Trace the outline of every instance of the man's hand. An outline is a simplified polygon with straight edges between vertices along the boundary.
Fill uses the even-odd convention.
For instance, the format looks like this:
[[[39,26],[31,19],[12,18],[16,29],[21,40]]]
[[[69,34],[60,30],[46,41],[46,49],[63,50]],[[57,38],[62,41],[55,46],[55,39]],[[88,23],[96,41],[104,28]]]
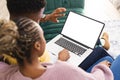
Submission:
[[[63,50],[59,52],[58,56],[58,60],[65,61],[66,61],[70,58],[70,54],[69,54],[68,50],[64,49]]]
[[[58,18],[64,16],[66,14],[62,13],[66,11],[66,8],[60,7],[62,8],[58,8],[54,10],[51,14],[48,14],[44,17],[46,18],[41,19],[41,21],[46,21],[59,22]]]

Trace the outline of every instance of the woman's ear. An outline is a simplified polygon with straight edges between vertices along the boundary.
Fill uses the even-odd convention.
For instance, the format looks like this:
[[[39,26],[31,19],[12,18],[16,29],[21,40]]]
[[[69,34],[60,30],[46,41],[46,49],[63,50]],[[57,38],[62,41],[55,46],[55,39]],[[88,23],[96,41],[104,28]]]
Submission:
[[[40,50],[41,48],[40,42],[36,41],[38,42],[35,42],[34,47],[36,50]]]

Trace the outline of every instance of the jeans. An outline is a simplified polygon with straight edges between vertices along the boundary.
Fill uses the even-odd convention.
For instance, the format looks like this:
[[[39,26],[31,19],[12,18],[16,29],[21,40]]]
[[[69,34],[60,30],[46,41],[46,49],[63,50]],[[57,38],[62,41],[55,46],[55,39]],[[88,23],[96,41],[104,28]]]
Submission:
[[[110,68],[113,73],[114,79],[115,80],[120,80],[120,55],[115,59],[111,58],[113,57],[107,56],[106,56],[102,58],[95,63],[90,67],[89,68],[89,69],[85,71],[90,72],[93,67],[97,64],[102,61],[107,60],[110,62],[111,62],[111,64]]]
[[[110,67],[112,71],[114,76],[114,80],[120,80],[120,54],[112,63]]]
[[[115,60],[110,56],[106,56],[102,58],[98,60],[98,61],[88,68],[89,69],[85,71],[90,72],[91,72],[92,68],[97,64],[105,60],[109,61],[111,63]]]
[[[80,67],[86,71],[87,70],[94,64],[99,60],[104,57],[106,56],[110,56],[111,57],[106,51],[104,48],[100,47],[96,47],[90,55],[78,66]]]

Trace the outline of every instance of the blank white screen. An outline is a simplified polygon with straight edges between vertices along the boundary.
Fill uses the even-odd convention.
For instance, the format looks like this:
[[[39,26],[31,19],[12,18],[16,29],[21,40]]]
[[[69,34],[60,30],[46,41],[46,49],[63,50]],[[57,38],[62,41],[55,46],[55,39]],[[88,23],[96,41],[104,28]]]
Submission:
[[[94,48],[95,45],[97,40],[104,25],[104,24],[88,18],[72,12],[70,12],[65,24],[63,30],[62,29],[62,34],[63,34],[69,37],[70,38],[71,38],[85,45],[86,45],[91,48]]]

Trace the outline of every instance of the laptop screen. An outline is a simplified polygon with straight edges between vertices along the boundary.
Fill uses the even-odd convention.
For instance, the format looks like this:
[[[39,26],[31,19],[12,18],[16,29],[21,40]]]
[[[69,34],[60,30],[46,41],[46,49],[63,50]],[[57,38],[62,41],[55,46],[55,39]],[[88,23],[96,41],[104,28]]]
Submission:
[[[62,34],[74,40],[87,46],[93,49],[94,48],[97,41],[100,35],[100,34],[102,31],[104,27],[104,23],[101,22],[85,16],[78,14],[77,14],[73,12],[69,12],[68,18],[67,19],[65,23],[61,34]]]

